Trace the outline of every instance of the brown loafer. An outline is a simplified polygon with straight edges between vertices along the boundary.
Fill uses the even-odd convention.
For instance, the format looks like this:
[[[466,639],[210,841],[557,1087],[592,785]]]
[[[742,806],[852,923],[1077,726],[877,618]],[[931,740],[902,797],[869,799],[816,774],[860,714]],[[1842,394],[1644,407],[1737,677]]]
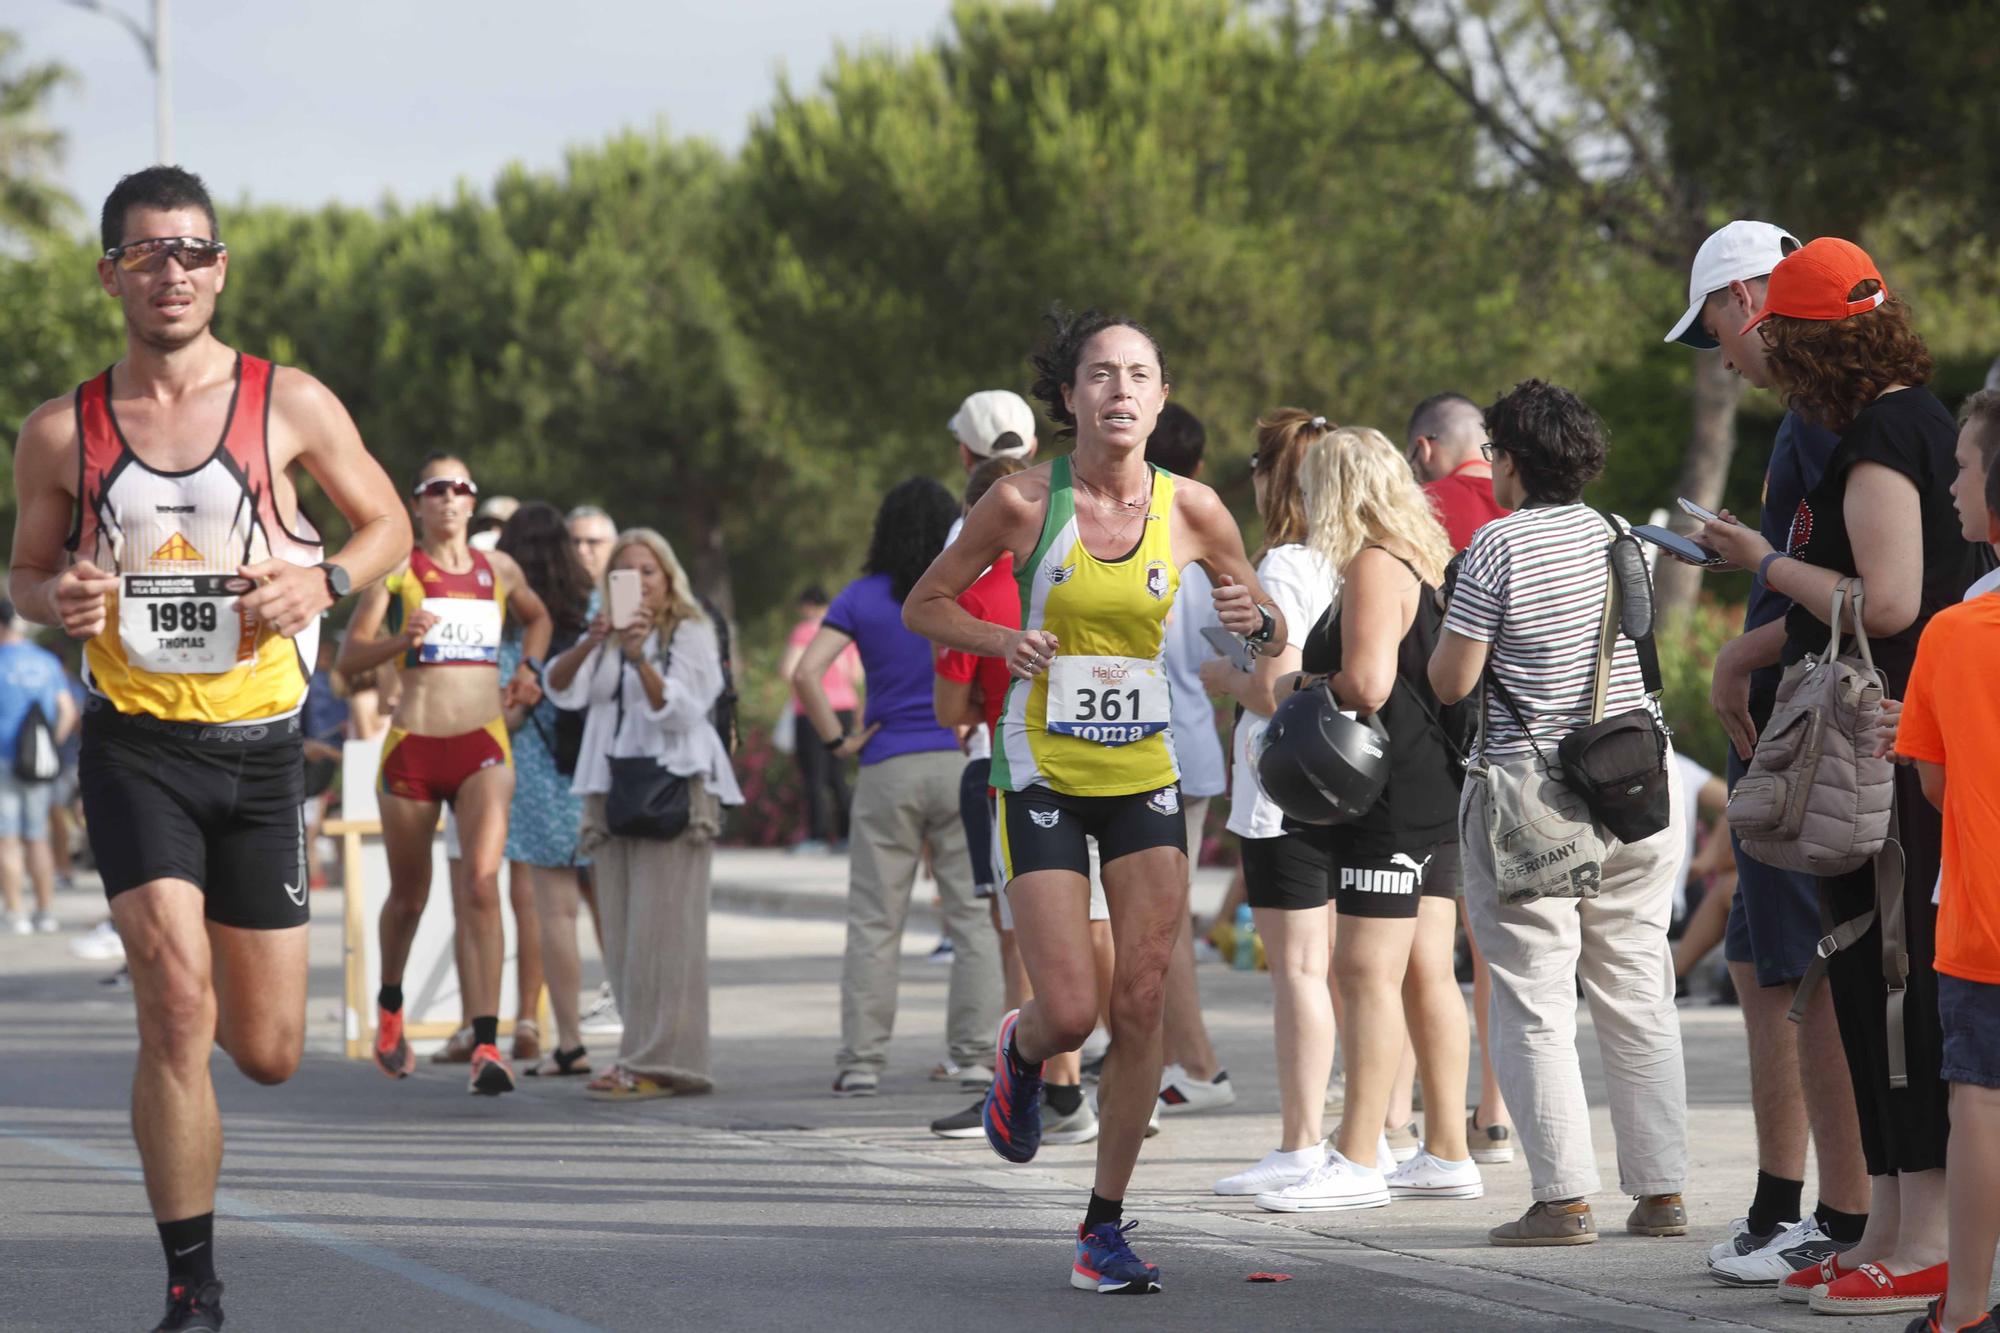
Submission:
[[[1629,1234],[1656,1237],[1683,1236],[1688,1232],[1687,1216],[1681,1193],[1641,1196],[1627,1220],[1627,1230]]]
[[[1580,1245],[1594,1243],[1597,1235],[1590,1206],[1587,1201],[1579,1199],[1565,1202],[1537,1202],[1518,1220],[1491,1229],[1488,1234],[1491,1244],[1506,1247],[1530,1247]]]

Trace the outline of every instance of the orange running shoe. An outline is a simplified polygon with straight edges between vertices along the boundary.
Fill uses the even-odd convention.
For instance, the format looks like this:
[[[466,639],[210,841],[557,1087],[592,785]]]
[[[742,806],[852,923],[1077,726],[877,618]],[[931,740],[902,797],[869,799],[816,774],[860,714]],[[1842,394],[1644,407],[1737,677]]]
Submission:
[[[399,1079],[408,1077],[415,1069],[415,1056],[405,1037],[402,1011],[392,1011],[378,1007],[378,1028],[374,1051],[374,1059],[379,1069],[388,1077]]]
[[[495,1096],[515,1090],[515,1079],[511,1067],[494,1044],[483,1044],[473,1050],[470,1067],[469,1092],[473,1094]]]

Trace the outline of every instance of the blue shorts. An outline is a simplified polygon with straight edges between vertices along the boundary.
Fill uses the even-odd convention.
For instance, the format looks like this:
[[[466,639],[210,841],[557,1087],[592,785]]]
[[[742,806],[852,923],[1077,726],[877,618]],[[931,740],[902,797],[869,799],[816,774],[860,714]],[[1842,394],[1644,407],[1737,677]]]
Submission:
[[[9,763],[0,769],[0,838],[16,838],[31,842],[44,842],[48,839],[51,804],[56,782],[28,783],[16,778]]]
[[[1821,935],[1817,880],[1812,876],[1774,868],[1750,858],[1731,834],[1738,881],[1726,928],[1724,955],[1727,962],[1751,964],[1759,986],[1795,985],[1804,975],[1815,956]],[[1732,746],[1728,757],[1727,778],[1731,790],[1747,768]]]
[[[1972,982],[1940,972],[1937,977],[1940,1020],[1943,1031],[1942,1077],[1946,1082],[2000,1089],[2000,985]]]

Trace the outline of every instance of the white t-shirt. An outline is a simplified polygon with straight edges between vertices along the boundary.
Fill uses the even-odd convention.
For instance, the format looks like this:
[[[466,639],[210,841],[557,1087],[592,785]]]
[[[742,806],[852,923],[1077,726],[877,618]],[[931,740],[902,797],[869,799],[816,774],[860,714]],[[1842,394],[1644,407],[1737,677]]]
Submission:
[[[1221,795],[1227,787],[1227,767],[1211,701],[1200,683],[1199,668],[1214,652],[1201,633],[1203,626],[1220,626],[1213,608],[1211,580],[1199,564],[1191,563],[1182,569],[1179,590],[1166,622],[1163,654],[1171,701],[1171,736],[1179,767],[1182,795],[1193,800]]]
[[[1282,612],[1286,624],[1288,646],[1302,650],[1306,637],[1337,598],[1339,575],[1321,555],[1301,544],[1288,544],[1268,551],[1256,570],[1260,584]],[[1283,834],[1283,812],[1262,793],[1255,772],[1255,759],[1268,719],[1246,710],[1237,721],[1232,742],[1233,790],[1231,810],[1226,828],[1244,838],[1270,838]]]
[[[1670,784],[1670,802],[1681,807],[1675,816],[1686,833],[1685,845],[1674,884],[1674,913],[1676,917],[1684,916],[1687,909],[1688,873],[1699,848],[1701,832],[1698,818],[1700,793],[1715,775],[1695,760],[1676,750],[1673,754],[1678,778]]]

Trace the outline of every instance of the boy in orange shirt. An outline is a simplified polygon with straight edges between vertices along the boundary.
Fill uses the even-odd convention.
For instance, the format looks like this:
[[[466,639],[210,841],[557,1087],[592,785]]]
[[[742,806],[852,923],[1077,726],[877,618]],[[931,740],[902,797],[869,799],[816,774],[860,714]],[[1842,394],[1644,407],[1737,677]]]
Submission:
[[[2000,1333],[1995,1314],[1985,1308],[2000,1231],[2000,769],[1990,759],[2000,741],[2000,688],[1996,688],[1989,664],[2000,651],[2000,594],[1987,594],[1939,612],[1924,631],[1906,693],[1896,745],[1899,755],[1916,763],[1926,797],[1943,811],[1944,849],[1937,932],[1938,1001],[1944,1034],[1943,1076],[1951,1083],[1952,1136],[1948,1151],[1949,1279],[1945,1297],[1909,1326],[1908,1333]],[[2000,551],[2000,468],[1991,468],[1984,479],[1989,538]]]

